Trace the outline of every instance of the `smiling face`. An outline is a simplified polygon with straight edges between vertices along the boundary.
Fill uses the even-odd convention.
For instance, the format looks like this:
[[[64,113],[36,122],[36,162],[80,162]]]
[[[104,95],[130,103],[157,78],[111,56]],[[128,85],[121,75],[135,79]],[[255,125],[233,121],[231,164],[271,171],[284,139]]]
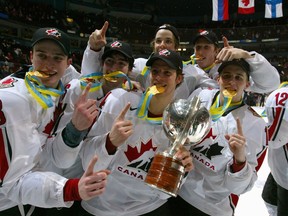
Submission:
[[[198,64],[200,68],[204,69],[210,66],[214,63],[218,52],[218,48],[213,44],[203,37],[200,37],[196,42],[194,46],[194,53],[197,58],[201,58],[201,60],[197,60],[197,64]]]
[[[30,53],[30,57],[33,67],[34,71],[38,71],[44,75],[44,77],[39,77],[45,86],[51,88],[57,88],[60,80],[64,74],[66,69],[70,65],[71,61],[59,45],[51,40],[42,40],[34,44],[33,49]]]
[[[175,37],[171,31],[166,29],[161,29],[156,33],[155,38],[153,42],[154,50],[154,52],[158,52],[164,49],[168,49],[171,50],[176,51],[177,48],[176,41]]]
[[[250,85],[247,74],[240,66],[234,65],[229,65],[225,67],[224,67],[220,74],[219,79],[218,77],[218,82],[220,86],[221,95],[223,95],[223,91],[226,90],[231,91],[235,91],[237,92],[235,96],[233,97],[232,102],[239,102],[242,98],[243,93],[245,89],[249,87]]]
[[[150,77],[151,85],[155,85],[158,87],[164,87],[165,89],[164,93],[158,95],[171,95],[173,98],[176,87],[176,86],[182,82],[183,76],[182,74],[177,74],[176,70],[171,68],[167,63],[161,60],[155,60],[152,65],[151,68]]]

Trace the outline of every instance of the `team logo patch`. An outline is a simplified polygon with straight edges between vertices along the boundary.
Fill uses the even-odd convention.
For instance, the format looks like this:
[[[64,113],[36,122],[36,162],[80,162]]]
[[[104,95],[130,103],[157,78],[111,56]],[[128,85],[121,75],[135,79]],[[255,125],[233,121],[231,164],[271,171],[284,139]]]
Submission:
[[[15,79],[11,77],[6,79],[5,79],[0,82],[0,89],[12,87],[14,87],[14,83],[18,81],[18,80]]]
[[[159,52],[159,55],[165,56],[169,56],[170,55],[170,51],[166,49],[162,50]]]
[[[57,37],[55,38],[60,38],[61,37],[61,33],[56,29],[49,29],[47,30],[46,31],[47,35]]]
[[[205,30],[201,32],[200,31],[200,35],[208,35],[208,31]]]
[[[118,42],[120,41],[116,41],[112,43],[111,46],[111,47],[115,48],[119,48],[122,47],[122,43]]]

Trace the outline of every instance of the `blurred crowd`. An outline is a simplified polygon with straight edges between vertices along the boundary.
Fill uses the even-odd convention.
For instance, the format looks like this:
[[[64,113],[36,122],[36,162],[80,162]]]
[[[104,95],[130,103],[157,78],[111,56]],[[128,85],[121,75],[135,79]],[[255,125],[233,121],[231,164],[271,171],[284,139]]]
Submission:
[[[90,13],[74,10],[60,11],[47,4],[27,1],[15,0],[0,0],[0,15],[7,15],[8,19],[13,21],[22,22],[31,26],[54,26],[74,34],[88,35],[96,29],[100,29],[106,19],[109,21],[109,28],[107,32],[107,36],[126,41],[132,44],[146,44],[133,52],[138,56],[147,56],[151,52],[150,43],[157,25],[153,20],[147,20],[113,17],[105,10],[99,13]],[[287,69],[288,65],[288,59],[284,52],[287,52],[287,47],[281,45],[269,46],[265,43],[261,43],[261,39],[270,39],[277,38],[279,41],[288,39],[288,33],[287,16],[279,19],[261,19],[257,20],[249,19],[241,19],[215,23],[211,22],[187,24],[185,28],[179,24],[180,39],[185,42],[193,40],[193,35],[197,34],[199,26],[202,28],[209,28],[217,34],[219,38],[224,35],[230,40],[245,41],[251,41],[258,42],[256,51],[253,46],[251,49],[263,54],[269,61],[275,65],[280,65]],[[29,64],[29,47],[23,45],[16,39],[1,37],[0,56],[1,76],[14,72],[23,64]],[[85,44],[77,49],[72,53],[73,61],[76,69],[80,71],[80,67]],[[29,31],[27,31],[27,38],[31,38]],[[98,2],[100,7],[104,6]],[[189,52],[187,56],[191,56]]]

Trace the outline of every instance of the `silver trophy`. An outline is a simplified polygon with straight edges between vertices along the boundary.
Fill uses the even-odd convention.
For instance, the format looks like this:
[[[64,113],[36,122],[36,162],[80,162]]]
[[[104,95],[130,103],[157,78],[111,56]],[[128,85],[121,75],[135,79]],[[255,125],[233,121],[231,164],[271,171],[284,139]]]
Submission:
[[[184,168],[181,161],[176,158],[175,154],[181,146],[190,146],[197,145],[207,134],[211,126],[211,118],[209,112],[205,107],[201,107],[201,102],[199,98],[195,96],[191,101],[183,99],[179,99],[174,101],[167,106],[163,113],[163,127],[166,135],[171,142],[170,147],[165,151],[155,155],[146,177],[145,182],[150,186],[176,197],[184,175]]]

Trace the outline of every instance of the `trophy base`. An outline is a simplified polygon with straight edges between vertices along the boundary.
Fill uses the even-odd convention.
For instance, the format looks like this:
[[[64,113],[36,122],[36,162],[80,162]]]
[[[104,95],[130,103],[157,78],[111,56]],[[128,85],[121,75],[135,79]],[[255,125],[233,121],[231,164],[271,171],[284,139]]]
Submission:
[[[159,153],[155,155],[148,172],[145,181],[145,183],[152,187],[175,197],[176,197],[184,175],[184,168],[181,162],[177,159],[172,157],[166,153]]]

